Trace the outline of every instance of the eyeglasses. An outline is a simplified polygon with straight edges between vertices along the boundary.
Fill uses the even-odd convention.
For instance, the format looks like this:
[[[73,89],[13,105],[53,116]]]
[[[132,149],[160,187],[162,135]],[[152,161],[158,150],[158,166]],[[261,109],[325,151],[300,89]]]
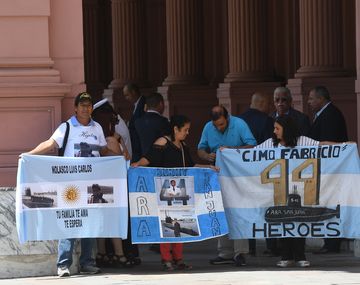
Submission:
[[[280,102],[288,102],[288,98],[284,97],[278,97],[273,100],[277,103]]]

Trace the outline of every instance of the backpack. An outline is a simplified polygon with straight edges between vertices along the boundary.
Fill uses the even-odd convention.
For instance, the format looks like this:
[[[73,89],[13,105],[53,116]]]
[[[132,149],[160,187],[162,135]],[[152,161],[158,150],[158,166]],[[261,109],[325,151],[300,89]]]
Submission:
[[[66,130],[64,138],[62,147],[58,149],[58,156],[64,156],[65,149],[67,144],[69,133],[70,127],[69,122],[66,121],[65,124],[66,122]]]

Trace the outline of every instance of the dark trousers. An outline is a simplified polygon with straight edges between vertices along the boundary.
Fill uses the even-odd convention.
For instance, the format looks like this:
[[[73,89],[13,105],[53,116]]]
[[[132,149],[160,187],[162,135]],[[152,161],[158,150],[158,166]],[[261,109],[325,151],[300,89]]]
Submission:
[[[280,240],[281,254],[281,259],[284,260],[296,260],[294,261],[306,260],[305,253],[305,238],[284,238]]]
[[[128,213],[128,228],[127,239],[123,240],[123,247],[124,255],[129,259],[131,259],[135,257],[139,257],[139,253],[138,246],[137,244],[132,244],[131,233],[130,211],[130,206],[129,201],[128,199],[128,206],[129,204]],[[129,200],[129,195],[128,198]]]
[[[328,250],[328,251],[333,252],[340,252],[341,240],[343,239],[337,238],[327,238],[329,239],[324,239],[324,246],[322,246]]]

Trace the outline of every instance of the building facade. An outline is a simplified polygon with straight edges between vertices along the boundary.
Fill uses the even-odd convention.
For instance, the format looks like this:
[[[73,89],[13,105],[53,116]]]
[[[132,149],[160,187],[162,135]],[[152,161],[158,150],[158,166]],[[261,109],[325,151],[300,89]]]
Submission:
[[[330,91],[333,101],[344,112],[350,139],[359,142],[360,120],[358,116],[360,108],[359,100],[360,88],[358,77],[360,70],[360,0],[82,0],[1,0],[0,5],[0,33],[2,41],[0,45],[0,130],[4,137],[0,152],[0,185],[14,187],[18,155],[31,149],[40,142],[47,139],[61,121],[67,119],[73,112],[73,99],[79,91],[88,90],[98,100],[105,96],[113,102],[117,110],[125,119],[129,117],[131,110],[120,92],[126,82],[135,82],[139,84],[144,95],[154,90],[162,93],[166,101],[166,115],[183,114],[192,118],[192,127],[188,143],[194,151],[212,104],[220,103],[227,107],[233,115],[238,115],[248,107],[251,95],[256,91],[263,91],[270,95],[277,86],[289,86],[294,96],[294,107],[310,115],[306,102],[309,90],[316,85],[325,85]]]

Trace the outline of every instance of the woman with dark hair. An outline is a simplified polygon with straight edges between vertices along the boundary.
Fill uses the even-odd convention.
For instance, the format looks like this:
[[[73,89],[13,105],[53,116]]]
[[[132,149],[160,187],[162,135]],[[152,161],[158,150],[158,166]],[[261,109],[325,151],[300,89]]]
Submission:
[[[189,133],[190,125],[190,120],[186,117],[181,115],[171,116],[170,123],[170,134],[157,139],[148,153],[138,161],[131,164],[134,167],[142,166],[163,167],[167,168],[188,167],[198,166],[199,167],[206,167],[218,170],[215,166],[209,165],[195,165],[192,159],[188,148],[184,142]],[[175,269],[191,269],[191,266],[184,263],[183,258],[183,243],[160,243],[160,249],[163,266],[165,271],[171,271]]]
[[[292,148],[296,146],[315,146],[328,144],[332,145],[337,143],[327,141],[319,142],[305,136],[301,136],[296,122],[289,116],[280,116],[275,119],[273,137],[267,140],[254,148],[259,148],[288,147]],[[277,266],[282,267],[287,267],[295,265],[299,267],[310,267],[310,262],[306,260],[305,253],[305,238],[284,238],[280,240],[281,254],[281,260],[277,262]]]
[[[118,155],[123,155],[128,161],[130,157],[125,145],[120,138],[120,142],[114,135],[115,131],[115,126],[118,122],[117,114],[107,100],[108,99],[103,99],[94,105],[94,110],[91,117],[100,124],[103,130],[107,144],[107,147],[112,150],[112,152]],[[96,264],[100,267],[116,267],[114,268],[131,267],[134,263],[126,257],[124,253],[122,239],[118,238],[104,239],[106,238],[97,238],[97,247]],[[94,196],[100,194],[97,192],[102,192],[98,184],[94,184],[93,189]],[[100,202],[94,202],[94,197],[91,197],[89,203],[98,203]],[[102,203],[107,203],[105,199],[104,200],[101,195]],[[97,185],[98,190],[99,191],[94,190],[94,185]]]

